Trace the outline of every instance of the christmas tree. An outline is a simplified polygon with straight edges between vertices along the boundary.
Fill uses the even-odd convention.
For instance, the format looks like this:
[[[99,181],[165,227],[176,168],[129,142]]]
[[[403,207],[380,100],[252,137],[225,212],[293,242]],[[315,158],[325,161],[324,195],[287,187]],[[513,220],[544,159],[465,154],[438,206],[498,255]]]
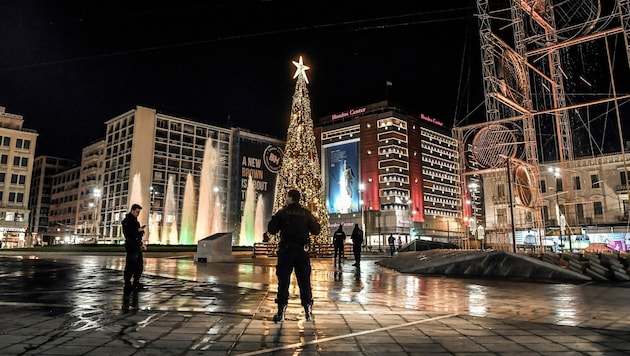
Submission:
[[[292,104],[291,114],[281,169],[278,175],[276,185],[276,192],[273,210],[273,214],[285,206],[287,191],[294,188],[301,192],[301,204],[310,210],[321,225],[321,233],[315,237],[315,243],[331,243],[331,237],[329,226],[329,218],[325,203],[320,164],[316,147],[316,143],[311,115],[310,102],[307,86],[308,80],[305,71],[310,68],[304,64],[301,56],[298,62],[292,61],[297,68],[293,78],[297,78]]]

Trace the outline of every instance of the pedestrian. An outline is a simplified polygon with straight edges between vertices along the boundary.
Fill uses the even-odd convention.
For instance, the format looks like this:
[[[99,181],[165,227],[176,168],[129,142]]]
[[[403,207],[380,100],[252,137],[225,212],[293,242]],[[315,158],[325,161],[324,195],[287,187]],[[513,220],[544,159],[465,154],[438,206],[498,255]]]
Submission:
[[[125,241],[126,258],[124,272],[124,292],[128,293],[133,290],[137,290],[141,289],[141,285],[139,281],[143,271],[143,261],[142,250],[146,250],[143,240],[145,225],[141,226],[138,220],[138,216],[143,208],[138,204],[132,204],[130,211],[126,215],[122,222],[122,229]]]
[[[337,263],[341,267],[341,260],[344,254],[344,246],[346,235],[343,231],[343,227],[341,223],[338,228],[335,232],[333,236],[334,256],[334,264]]]
[[[398,247],[398,251],[400,251],[402,247],[402,240],[400,235],[397,240]]]
[[[354,266],[360,267],[361,251],[361,249],[363,241],[363,231],[359,228],[358,224],[355,224],[352,233],[351,237],[353,244],[353,252],[355,260]]]
[[[388,241],[390,252],[390,256],[392,256],[394,255],[395,247],[395,238],[390,234],[389,238],[388,236]]]
[[[300,205],[301,193],[297,190],[288,190],[286,200],[287,206],[278,211],[271,219],[268,224],[268,232],[272,234],[280,233],[280,240],[278,246],[276,272],[278,280],[278,289],[276,301],[279,310],[273,317],[274,322],[283,321],[288,303],[290,278],[294,268],[300,292],[301,305],[303,306],[306,320],[309,321],[313,319],[312,310],[313,303],[311,285],[311,269],[309,253],[310,247],[310,235],[319,235],[321,226],[310,211]]]

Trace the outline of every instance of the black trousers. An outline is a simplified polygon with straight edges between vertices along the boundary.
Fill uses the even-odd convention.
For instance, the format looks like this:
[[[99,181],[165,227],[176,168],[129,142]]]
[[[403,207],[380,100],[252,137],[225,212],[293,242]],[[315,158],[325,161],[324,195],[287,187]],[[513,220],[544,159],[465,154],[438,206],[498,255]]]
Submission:
[[[136,284],[138,283],[143,271],[143,257],[142,252],[140,247],[135,248],[133,247],[125,246],[126,250],[126,258],[124,272],[124,278],[125,284],[131,284],[131,279],[133,276],[133,283]]]
[[[311,270],[310,259],[308,251],[304,251],[303,246],[297,247],[280,247],[278,251],[278,256],[276,269],[276,273],[278,280],[278,290],[276,302],[279,306],[288,305],[289,289],[291,275],[294,269],[300,292],[301,305],[306,306],[312,304],[311,275]]]
[[[358,264],[360,262],[361,256],[361,245],[353,245],[353,251],[355,262]]]
[[[334,246],[334,260],[338,260],[339,263],[341,263],[341,259],[344,255],[344,245],[342,244],[343,245],[338,245]]]

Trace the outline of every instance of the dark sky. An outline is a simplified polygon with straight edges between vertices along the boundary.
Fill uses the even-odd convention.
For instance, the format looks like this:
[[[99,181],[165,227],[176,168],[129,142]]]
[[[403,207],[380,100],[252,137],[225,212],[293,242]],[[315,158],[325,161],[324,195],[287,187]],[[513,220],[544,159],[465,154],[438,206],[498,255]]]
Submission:
[[[10,113],[24,115],[25,127],[39,131],[37,153],[78,159],[82,147],[104,136],[104,122],[139,105],[155,108],[158,112],[212,124],[227,125],[229,116],[232,125],[285,138],[294,85],[292,61],[302,55],[307,66],[313,119],[385,99],[385,82],[390,80],[389,99],[418,113],[423,113],[450,124],[468,117],[476,123],[484,114],[474,110],[483,100],[475,0],[443,1],[374,1],[366,0],[298,2],[233,0],[225,1],[149,1],[5,0],[0,3],[0,104]]]

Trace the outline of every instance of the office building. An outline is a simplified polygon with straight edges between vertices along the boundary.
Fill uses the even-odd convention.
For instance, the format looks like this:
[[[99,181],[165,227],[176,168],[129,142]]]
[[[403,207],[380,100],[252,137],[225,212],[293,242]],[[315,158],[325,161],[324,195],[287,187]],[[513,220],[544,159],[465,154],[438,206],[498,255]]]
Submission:
[[[422,114],[413,114],[397,105],[386,101],[352,109],[321,118],[315,129],[316,137],[321,145],[320,154],[325,185],[325,189],[332,230],[342,223],[348,233],[355,223],[364,228],[369,246],[383,246],[390,234],[401,236],[403,241],[410,241],[410,236],[445,241],[456,242],[461,233],[462,202],[456,143],[450,132],[441,121]]]

